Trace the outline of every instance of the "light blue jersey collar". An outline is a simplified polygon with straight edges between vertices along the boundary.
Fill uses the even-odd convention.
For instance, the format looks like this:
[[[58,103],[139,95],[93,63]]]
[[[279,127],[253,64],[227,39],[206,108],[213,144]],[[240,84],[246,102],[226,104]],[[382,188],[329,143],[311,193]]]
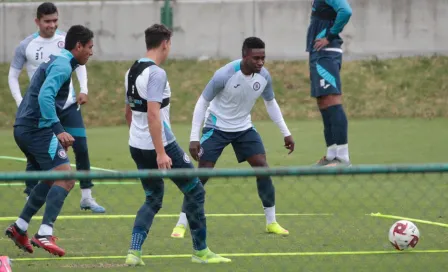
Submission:
[[[151,62],[155,63],[155,61],[149,58],[145,57],[146,58],[141,58],[137,61],[140,62]]]

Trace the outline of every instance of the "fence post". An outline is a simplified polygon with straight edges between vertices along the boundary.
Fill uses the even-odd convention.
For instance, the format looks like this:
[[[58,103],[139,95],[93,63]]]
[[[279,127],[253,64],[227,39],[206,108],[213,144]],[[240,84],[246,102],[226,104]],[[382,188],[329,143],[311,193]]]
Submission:
[[[161,9],[161,23],[167,27],[171,30],[173,29],[173,23],[172,8],[170,4],[170,0],[166,0],[164,1],[164,5]]]

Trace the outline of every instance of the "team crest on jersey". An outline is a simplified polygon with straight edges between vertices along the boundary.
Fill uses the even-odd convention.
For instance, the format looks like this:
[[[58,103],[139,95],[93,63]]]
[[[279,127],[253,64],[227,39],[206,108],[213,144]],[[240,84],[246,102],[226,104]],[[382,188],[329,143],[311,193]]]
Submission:
[[[259,82],[255,82],[253,85],[253,89],[256,91],[258,91],[259,90],[261,86]]]
[[[65,44],[65,42],[63,41],[59,41],[57,44],[59,48],[64,48]]]
[[[192,162],[191,161],[189,157],[185,152],[183,158],[184,162],[188,163]]]
[[[58,156],[62,159],[66,159],[67,158],[67,154],[65,150],[64,149],[60,149],[58,152]]]

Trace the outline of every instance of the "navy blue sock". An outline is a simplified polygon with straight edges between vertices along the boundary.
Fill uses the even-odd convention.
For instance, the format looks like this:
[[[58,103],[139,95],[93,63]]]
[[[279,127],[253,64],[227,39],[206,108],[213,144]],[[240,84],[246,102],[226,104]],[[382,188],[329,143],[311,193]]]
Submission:
[[[52,227],[58,216],[61,210],[65,200],[69,192],[64,188],[56,185],[53,185],[49,191],[47,197],[46,202],[46,206],[45,211],[43,217],[42,224],[47,225]],[[34,189],[33,192],[35,191]]]
[[[31,193],[28,200],[19,217],[29,223],[31,219],[40,209],[44,204],[51,187],[47,184],[42,182],[37,184],[31,192]]]
[[[258,193],[264,207],[266,208],[275,206],[275,189],[273,185],[272,181],[270,177],[260,177],[258,178],[257,179],[257,185]]]
[[[343,145],[348,143],[348,123],[347,118],[342,105],[338,104],[340,105],[334,105],[327,108],[328,113],[330,117],[331,127],[334,142],[338,145]]]
[[[184,203],[183,208],[185,211],[190,229],[191,234],[193,243],[193,247],[196,251],[202,250],[207,248],[206,239],[207,230],[206,227],[206,220],[204,208],[205,196],[205,191],[201,182],[195,182],[196,185],[193,188],[189,187],[184,193]]]
[[[147,236],[147,232],[145,229],[138,227],[134,227],[133,230],[132,234],[132,238],[130,248],[130,250],[136,250],[140,251],[142,250],[142,246]]]
[[[320,109],[320,110],[322,117],[324,128],[324,137],[326,142],[326,146],[328,147],[333,145],[334,144],[335,144],[333,137],[331,126],[330,114],[329,113],[328,109]]]
[[[76,169],[79,171],[89,171],[90,169],[90,163],[87,145],[87,141],[86,137],[74,137],[75,141],[73,145],[73,150],[75,155],[76,165]],[[84,180],[80,180],[80,188],[82,189],[86,189],[90,188],[94,186],[91,179],[82,179]]]

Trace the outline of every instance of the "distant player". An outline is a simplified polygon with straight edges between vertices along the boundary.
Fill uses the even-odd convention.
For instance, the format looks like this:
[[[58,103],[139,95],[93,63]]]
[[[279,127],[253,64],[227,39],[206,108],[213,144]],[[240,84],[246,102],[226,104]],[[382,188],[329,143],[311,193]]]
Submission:
[[[213,168],[225,147],[231,143],[239,163],[246,161],[253,167],[268,167],[263,143],[260,136],[253,126],[250,113],[257,99],[262,95],[267,110],[271,119],[276,123],[283,135],[285,147],[293,153],[294,147],[294,141],[285,123],[280,109],[275,99],[271,77],[267,69],[263,67],[265,60],[265,43],[257,37],[250,37],[245,40],[242,47],[242,55],[243,59],[234,61],[217,70],[197,102],[194,110],[190,140],[190,153],[194,159],[199,161],[199,168]],[[263,205],[267,224],[265,231],[276,234],[286,235],[290,233],[276,222],[275,209],[275,190],[270,177],[257,177],[257,183],[258,193]],[[185,202],[179,220],[171,235],[174,238],[183,238],[187,222],[185,214]],[[199,133],[204,120],[205,122],[202,132],[202,137],[199,142]],[[200,178],[204,185],[209,178]]]
[[[345,166],[351,165],[349,156],[348,143],[348,121],[342,105],[342,91],[340,75],[340,71],[342,63],[342,51],[341,46],[343,42],[339,35],[351,17],[352,11],[350,6],[346,0],[314,0],[312,4],[312,12],[310,25],[308,29],[307,40],[307,52],[309,52],[310,77],[311,81],[311,96],[316,98],[318,107],[322,115],[324,127],[324,136],[327,147],[327,154],[321,160],[317,162],[316,166],[334,166],[338,165]]]
[[[147,52],[146,57],[135,62],[125,75],[126,101],[126,118],[130,131],[129,143],[131,155],[138,169],[149,169],[194,168],[188,156],[178,145],[170,126],[169,115],[171,91],[167,83],[167,76],[165,71],[158,66],[167,59],[170,49],[172,32],[163,25],[156,24],[145,30],[145,37]],[[213,253],[206,245],[206,219],[204,213],[204,204],[205,192],[203,187],[197,178],[178,178],[172,180],[184,194],[184,201],[187,207],[186,212],[190,226],[194,250],[191,262],[202,263],[219,263],[232,261]],[[142,258],[142,246],[151,227],[154,218],[161,207],[164,194],[164,181],[160,178],[148,179],[144,177],[141,181],[146,194],[146,200],[137,213],[132,233],[131,243],[125,263],[132,266],[144,265]]]
[[[80,25],[70,27],[65,39],[65,49],[62,49],[58,55],[50,55],[36,70],[25,95],[18,109],[14,126],[14,137],[18,146],[36,171],[71,171],[70,163],[66,151],[69,146],[73,145],[76,140],[64,129],[57,116],[57,111],[61,111],[65,102],[71,94],[71,73],[80,65],[85,65],[92,54],[93,40],[93,32]],[[42,181],[37,184],[32,191],[29,198],[16,222],[8,227],[5,234],[14,241],[17,246],[27,252],[32,253],[33,249],[32,244],[45,250],[54,255],[63,256],[66,252],[56,244],[53,234],[53,226],[62,208],[66,197],[75,184],[75,180],[58,180],[56,181]],[[46,202],[46,205],[41,226],[30,242],[27,233],[28,226],[31,219]]]
[[[64,47],[65,33],[58,30],[58,11],[55,5],[49,2],[46,2],[38,6],[35,22],[39,29],[39,31],[29,36],[22,41],[16,49],[14,57],[11,63],[8,80],[11,92],[19,107],[22,99],[19,83],[19,76],[24,66],[25,66],[30,80],[41,63],[45,60],[52,54],[56,54]],[[66,101],[61,101],[61,109],[56,112],[65,131],[71,134],[75,139],[73,149],[75,154],[77,170],[90,171],[90,163],[87,144],[86,133],[79,104],[81,105],[87,102],[87,72],[85,66],[80,66],[76,70],[77,76],[81,87],[81,91],[77,99],[72,83],[70,83],[70,94]],[[106,210],[102,207],[93,199],[91,189],[94,185],[90,179],[80,180],[82,196],[80,203],[81,209],[89,209],[95,213],[102,213]],[[29,180],[25,182],[27,187],[24,192],[29,196],[32,190],[38,181]],[[34,171],[32,163],[28,161],[26,171]]]

